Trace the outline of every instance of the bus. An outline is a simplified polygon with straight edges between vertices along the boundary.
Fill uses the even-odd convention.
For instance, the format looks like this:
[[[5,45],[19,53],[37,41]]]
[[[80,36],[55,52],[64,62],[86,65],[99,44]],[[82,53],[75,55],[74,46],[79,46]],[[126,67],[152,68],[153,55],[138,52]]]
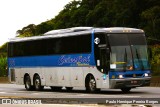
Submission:
[[[50,31],[40,36],[29,37],[21,38],[14,38],[9,40],[8,45],[8,75],[11,82],[12,83],[23,85],[25,86],[26,90],[34,90],[38,91],[43,89],[44,86],[51,87],[52,90],[60,90],[65,87],[67,91],[71,91],[74,87],[84,87],[89,92],[93,92],[100,91],[100,89],[119,89],[123,92],[129,92],[133,88],[146,86],[150,86],[151,74],[150,65],[148,59],[146,38],[143,30],[134,28],[117,27],[105,28],[83,27],[75,27],[71,28],[55,30]]]

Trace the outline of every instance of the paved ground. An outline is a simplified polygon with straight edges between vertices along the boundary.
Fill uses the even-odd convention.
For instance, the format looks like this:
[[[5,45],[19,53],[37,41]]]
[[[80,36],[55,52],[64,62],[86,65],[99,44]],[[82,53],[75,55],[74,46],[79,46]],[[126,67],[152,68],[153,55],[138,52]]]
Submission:
[[[94,93],[90,94],[85,92],[85,89],[81,88],[82,89],[77,88],[73,88],[75,89],[71,92],[67,92],[64,88],[62,91],[53,92],[49,87],[44,87],[46,88],[42,91],[26,91],[23,85],[7,84],[0,84],[0,98],[6,99],[11,98],[16,98],[20,99],[25,98],[23,99],[30,98],[34,99],[33,98],[37,99],[41,98],[45,98],[45,100],[45,102],[49,103],[50,104],[54,103],[54,105],[46,105],[46,107],[65,107],[63,106],[70,107],[91,107],[95,106],[100,107],[145,107],[145,106],[136,104],[133,106],[133,104],[131,105],[126,105],[120,104],[122,105],[113,104],[107,105],[109,104],[102,104],[102,105],[94,103],[91,101],[93,103],[85,105],[87,104],[82,104],[81,99],[83,99],[83,101],[88,100],[93,100],[93,98],[95,102],[101,99],[105,100],[111,98],[118,98],[122,99],[122,98],[126,99],[133,98],[153,98],[160,99],[160,88],[152,87],[144,87],[133,89],[130,93],[126,94],[124,94],[119,90],[113,90],[107,89],[109,90],[103,90],[99,93]],[[78,100],[70,102],[68,102],[68,100],[69,99],[77,99],[78,97]],[[31,105],[31,107],[40,107],[43,105]],[[160,107],[160,105],[153,105],[151,106],[147,106],[148,107]],[[22,105],[13,105],[13,107],[19,107]],[[60,100],[58,99],[65,98],[65,100],[67,99],[67,101]],[[23,107],[28,107],[27,105],[23,105]],[[61,103],[63,104],[58,104],[56,103]],[[46,99],[47,98],[49,98],[50,99]],[[45,105],[42,106],[45,107]],[[0,107],[2,106],[1,104]],[[67,103],[69,104],[66,104]]]
[[[88,105],[84,104],[86,105],[78,104],[44,104],[42,105],[0,105],[0,107],[6,107],[4,106],[13,107],[160,107],[160,105],[101,105],[95,104],[93,105],[94,104],[90,105],[92,104]]]
[[[44,87],[46,88],[42,91],[26,91],[23,85],[7,84],[0,84],[0,97],[11,96],[15,97],[36,98],[160,98],[160,88],[156,87],[143,87],[132,89],[130,93],[126,94],[122,93],[121,90],[117,89],[116,90],[110,89],[102,90],[101,92],[97,93],[91,93],[93,94],[86,93],[85,89],[83,88],[74,88],[72,92],[69,92],[64,89],[61,91],[54,92],[49,88],[51,87]]]

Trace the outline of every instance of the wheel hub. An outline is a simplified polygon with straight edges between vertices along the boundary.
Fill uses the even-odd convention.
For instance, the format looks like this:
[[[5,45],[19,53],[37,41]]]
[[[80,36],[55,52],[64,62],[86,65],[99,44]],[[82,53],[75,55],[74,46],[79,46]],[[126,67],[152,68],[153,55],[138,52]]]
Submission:
[[[35,81],[35,85],[37,89],[38,89],[40,85],[40,82],[37,78]]]
[[[94,79],[91,79],[89,83],[90,88],[93,90],[94,90],[96,86],[95,82],[96,83]]]

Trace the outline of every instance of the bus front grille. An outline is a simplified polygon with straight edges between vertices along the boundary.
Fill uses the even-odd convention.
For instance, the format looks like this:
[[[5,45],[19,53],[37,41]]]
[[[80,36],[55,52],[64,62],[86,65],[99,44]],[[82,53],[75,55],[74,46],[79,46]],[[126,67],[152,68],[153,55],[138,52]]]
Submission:
[[[144,75],[142,74],[126,74],[125,77],[128,78],[133,78],[142,77]]]

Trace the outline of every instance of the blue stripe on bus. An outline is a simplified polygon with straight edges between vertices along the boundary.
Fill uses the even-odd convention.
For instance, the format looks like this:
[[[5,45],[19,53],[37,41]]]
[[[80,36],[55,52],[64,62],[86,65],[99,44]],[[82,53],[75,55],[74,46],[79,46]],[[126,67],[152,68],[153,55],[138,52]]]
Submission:
[[[60,66],[71,67],[88,66],[93,66],[95,65],[93,55],[91,54],[71,54],[69,55],[59,55],[43,56],[32,56],[22,57],[8,58],[8,63],[9,67],[28,67],[45,66],[49,66],[47,67],[51,66],[62,67]]]

